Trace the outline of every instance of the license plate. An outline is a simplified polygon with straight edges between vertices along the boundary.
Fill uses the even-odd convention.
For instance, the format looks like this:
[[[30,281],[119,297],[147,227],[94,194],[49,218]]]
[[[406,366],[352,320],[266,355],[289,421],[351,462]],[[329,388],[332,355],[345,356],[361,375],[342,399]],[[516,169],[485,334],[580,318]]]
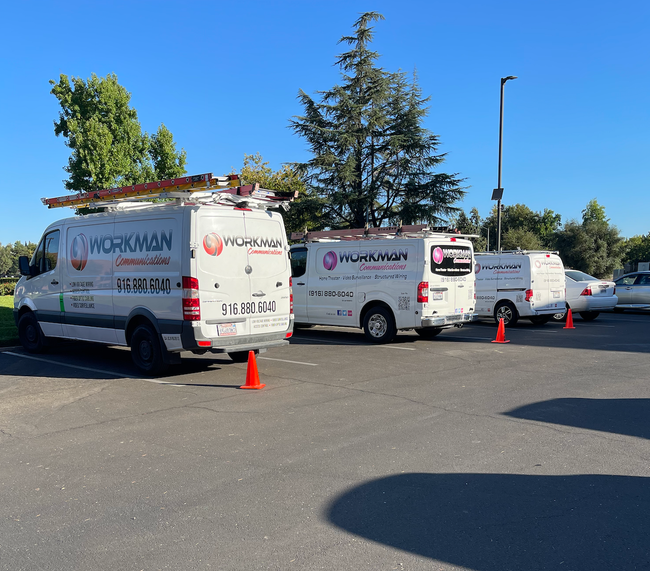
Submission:
[[[560,298],[560,292],[558,291],[554,291],[553,294],[553,298]]]
[[[599,285],[599,288],[602,292],[602,290],[606,290],[607,289],[607,285]]]
[[[441,291],[435,291],[431,292],[433,293],[432,299],[435,301],[436,300],[443,300],[443,292]]]
[[[457,314],[454,315],[451,315],[447,317],[447,321],[451,322],[463,320],[463,315]]]
[[[231,336],[237,334],[237,328],[236,324],[229,323],[227,324],[221,324],[217,325],[217,331],[219,336]]]

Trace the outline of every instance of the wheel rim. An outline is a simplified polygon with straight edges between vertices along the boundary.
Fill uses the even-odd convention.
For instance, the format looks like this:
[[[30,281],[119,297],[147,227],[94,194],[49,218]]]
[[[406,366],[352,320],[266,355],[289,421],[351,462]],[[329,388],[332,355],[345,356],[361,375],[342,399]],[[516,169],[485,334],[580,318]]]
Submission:
[[[151,344],[148,340],[144,339],[139,343],[139,355],[141,360],[145,363],[149,363],[152,359],[152,355],[153,353]]]
[[[512,313],[511,309],[507,306],[501,306],[497,311],[497,317],[499,320],[502,319],[504,320],[504,324],[508,324],[512,318]]]
[[[33,324],[29,324],[26,328],[25,330],[25,334],[27,339],[29,343],[36,343],[38,338],[36,329]]]
[[[560,321],[565,318],[566,312],[563,313],[560,313],[554,314],[553,318],[556,320]]]
[[[373,314],[369,320],[368,324],[368,328],[371,335],[375,338],[380,338],[385,335],[388,329],[388,323],[386,319],[383,315],[377,314]]]

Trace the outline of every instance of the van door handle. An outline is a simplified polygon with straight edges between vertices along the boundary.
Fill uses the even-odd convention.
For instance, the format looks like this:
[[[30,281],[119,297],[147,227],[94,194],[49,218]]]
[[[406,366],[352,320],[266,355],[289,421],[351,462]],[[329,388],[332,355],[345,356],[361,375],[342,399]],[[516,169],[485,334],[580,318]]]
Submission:
[[[57,285],[60,283],[56,280],[52,280],[51,283],[53,285]]]
[[[257,297],[261,297],[266,296],[266,293],[259,291],[261,292],[252,293],[252,296]]]
[[[299,285],[304,286],[305,284],[305,282],[297,282],[296,286],[297,285]]]

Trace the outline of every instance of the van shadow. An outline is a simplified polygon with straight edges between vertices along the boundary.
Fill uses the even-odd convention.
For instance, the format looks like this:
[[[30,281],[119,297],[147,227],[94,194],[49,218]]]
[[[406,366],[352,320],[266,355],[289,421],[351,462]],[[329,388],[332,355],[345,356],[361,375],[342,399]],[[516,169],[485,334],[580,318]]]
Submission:
[[[349,533],[420,556],[434,559],[477,571],[536,570],[577,570],[650,569],[650,544],[647,539],[650,526],[650,478],[602,475],[550,476],[461,473],[449,474],[410,473],[386,477],[365,483],[342,494],[332,502],[327,511],[329,521]]]
[[[30,355],[21,347],[10,352],[25,355],[28,359],[15,359],[10,362],[11,356],[7,356],[8,363],[3,373],[26,377],[67,378],[81,376],[88,379],[149,378],[138,372],[132,362],[130,350],[126,348],[76,341],[56,341],[51,342],[42,354]],[[210,372],[215,372],[235,363],[227,356],[217,356],[209,354],[200,356],[185,352],[180,365],[171,365],[164,374],[154,378],[172,384],[175,379],[179,379],[179,384],[185,384],[182,379],[189,375]],[[206,383],[194,383],[190,386],[237,388],[233,385],[217,385]]]
[[[516,418],[619,434],[647,439],[650,439],[650,399],[597,399],[575,398],[558,398],[526,405],[504,413],[505,415]]]

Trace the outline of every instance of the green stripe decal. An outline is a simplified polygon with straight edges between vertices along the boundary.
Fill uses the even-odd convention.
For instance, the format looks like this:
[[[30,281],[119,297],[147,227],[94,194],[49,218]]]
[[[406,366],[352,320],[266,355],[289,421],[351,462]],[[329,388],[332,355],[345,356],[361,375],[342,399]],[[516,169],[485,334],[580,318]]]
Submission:
[[[59,295],[60,307],[60,311],[63,312],[66,310],[64,308],[63,293],[60,293]]]

